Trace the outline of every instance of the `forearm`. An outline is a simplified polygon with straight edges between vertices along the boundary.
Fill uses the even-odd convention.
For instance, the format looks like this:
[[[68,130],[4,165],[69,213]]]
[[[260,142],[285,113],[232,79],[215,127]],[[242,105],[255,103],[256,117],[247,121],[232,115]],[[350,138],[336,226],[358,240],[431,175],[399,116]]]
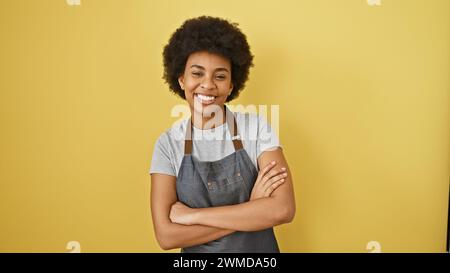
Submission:
[[[235,205],[203,208],[196,209],[194,218],[195,224],[240,231],[256,231],[265,229],[291,221],[291,213],[289,210],[289,205],[282,202],[272,197],[268,197],[266,198],[261,198],[247,202]]]
[[[168,249],[181,248],[193,246],[209,242],[220,238],[235,232],[232,230],[214,227],[201,225],[183,225],[169,222],[165,225],[164,230],[160,232],[161,236],[160,244],[163,249]]]

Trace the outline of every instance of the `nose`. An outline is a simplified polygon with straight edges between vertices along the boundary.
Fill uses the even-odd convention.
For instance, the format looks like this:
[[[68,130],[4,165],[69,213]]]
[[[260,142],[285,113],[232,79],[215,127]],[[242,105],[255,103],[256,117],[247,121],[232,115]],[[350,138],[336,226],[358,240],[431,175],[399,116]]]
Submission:
[[[212,80],[212,77],[204,77],[204,78],[201,83],[201,88],[206,89],[213,89],[215,88],[215,84]]]

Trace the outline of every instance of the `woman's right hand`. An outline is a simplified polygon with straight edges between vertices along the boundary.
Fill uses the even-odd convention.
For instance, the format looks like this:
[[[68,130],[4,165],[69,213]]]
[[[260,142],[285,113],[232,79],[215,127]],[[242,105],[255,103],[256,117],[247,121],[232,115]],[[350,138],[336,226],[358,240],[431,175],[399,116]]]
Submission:
[[[286,168],[282,167],[282,168],[278,170],[274,168],[277,162],[273,161],[268,164],[265,168],[259,171],[258,176],[255,182],[251,193],[250,200],[254,200],[259,198],[268,197],[271,195],[274,190],[284,183],[287,176]]]

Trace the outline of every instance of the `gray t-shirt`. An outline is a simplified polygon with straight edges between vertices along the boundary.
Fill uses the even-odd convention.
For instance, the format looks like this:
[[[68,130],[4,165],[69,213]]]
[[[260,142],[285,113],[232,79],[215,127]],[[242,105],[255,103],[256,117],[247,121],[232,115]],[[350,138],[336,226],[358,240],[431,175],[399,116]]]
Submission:
[[[259,172],[259,167],[257,163],[257,159],[262,152],[267,150],[271,150],[277,147],[281,147],[278,137],[276,133],[267,122],[264,116],[251,113],[247,113],[233,112],[235,116],[239,134],[244,148]],[[160,135],[155,144],[151,164],[150,173],[158,173],[177,176],[184,154],[184,142],[189,119],[185,119],[176,123],[169,129]],[[227,122],[213,129],[202,130],[194,127],[192,133],[193,143],[192,156],[198,160],[203,161],[214,161],[219,160],[235,152]]]

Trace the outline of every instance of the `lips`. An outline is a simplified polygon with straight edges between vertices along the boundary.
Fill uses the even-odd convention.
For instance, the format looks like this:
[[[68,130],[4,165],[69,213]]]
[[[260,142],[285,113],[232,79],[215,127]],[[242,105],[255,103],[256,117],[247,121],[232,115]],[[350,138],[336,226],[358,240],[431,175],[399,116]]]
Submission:
[[[195,99],[199,102],[204,105],[208,105],[214,103],[216,98],[216,96],[210,96],[197,93],[195,93],[194,96]]]

